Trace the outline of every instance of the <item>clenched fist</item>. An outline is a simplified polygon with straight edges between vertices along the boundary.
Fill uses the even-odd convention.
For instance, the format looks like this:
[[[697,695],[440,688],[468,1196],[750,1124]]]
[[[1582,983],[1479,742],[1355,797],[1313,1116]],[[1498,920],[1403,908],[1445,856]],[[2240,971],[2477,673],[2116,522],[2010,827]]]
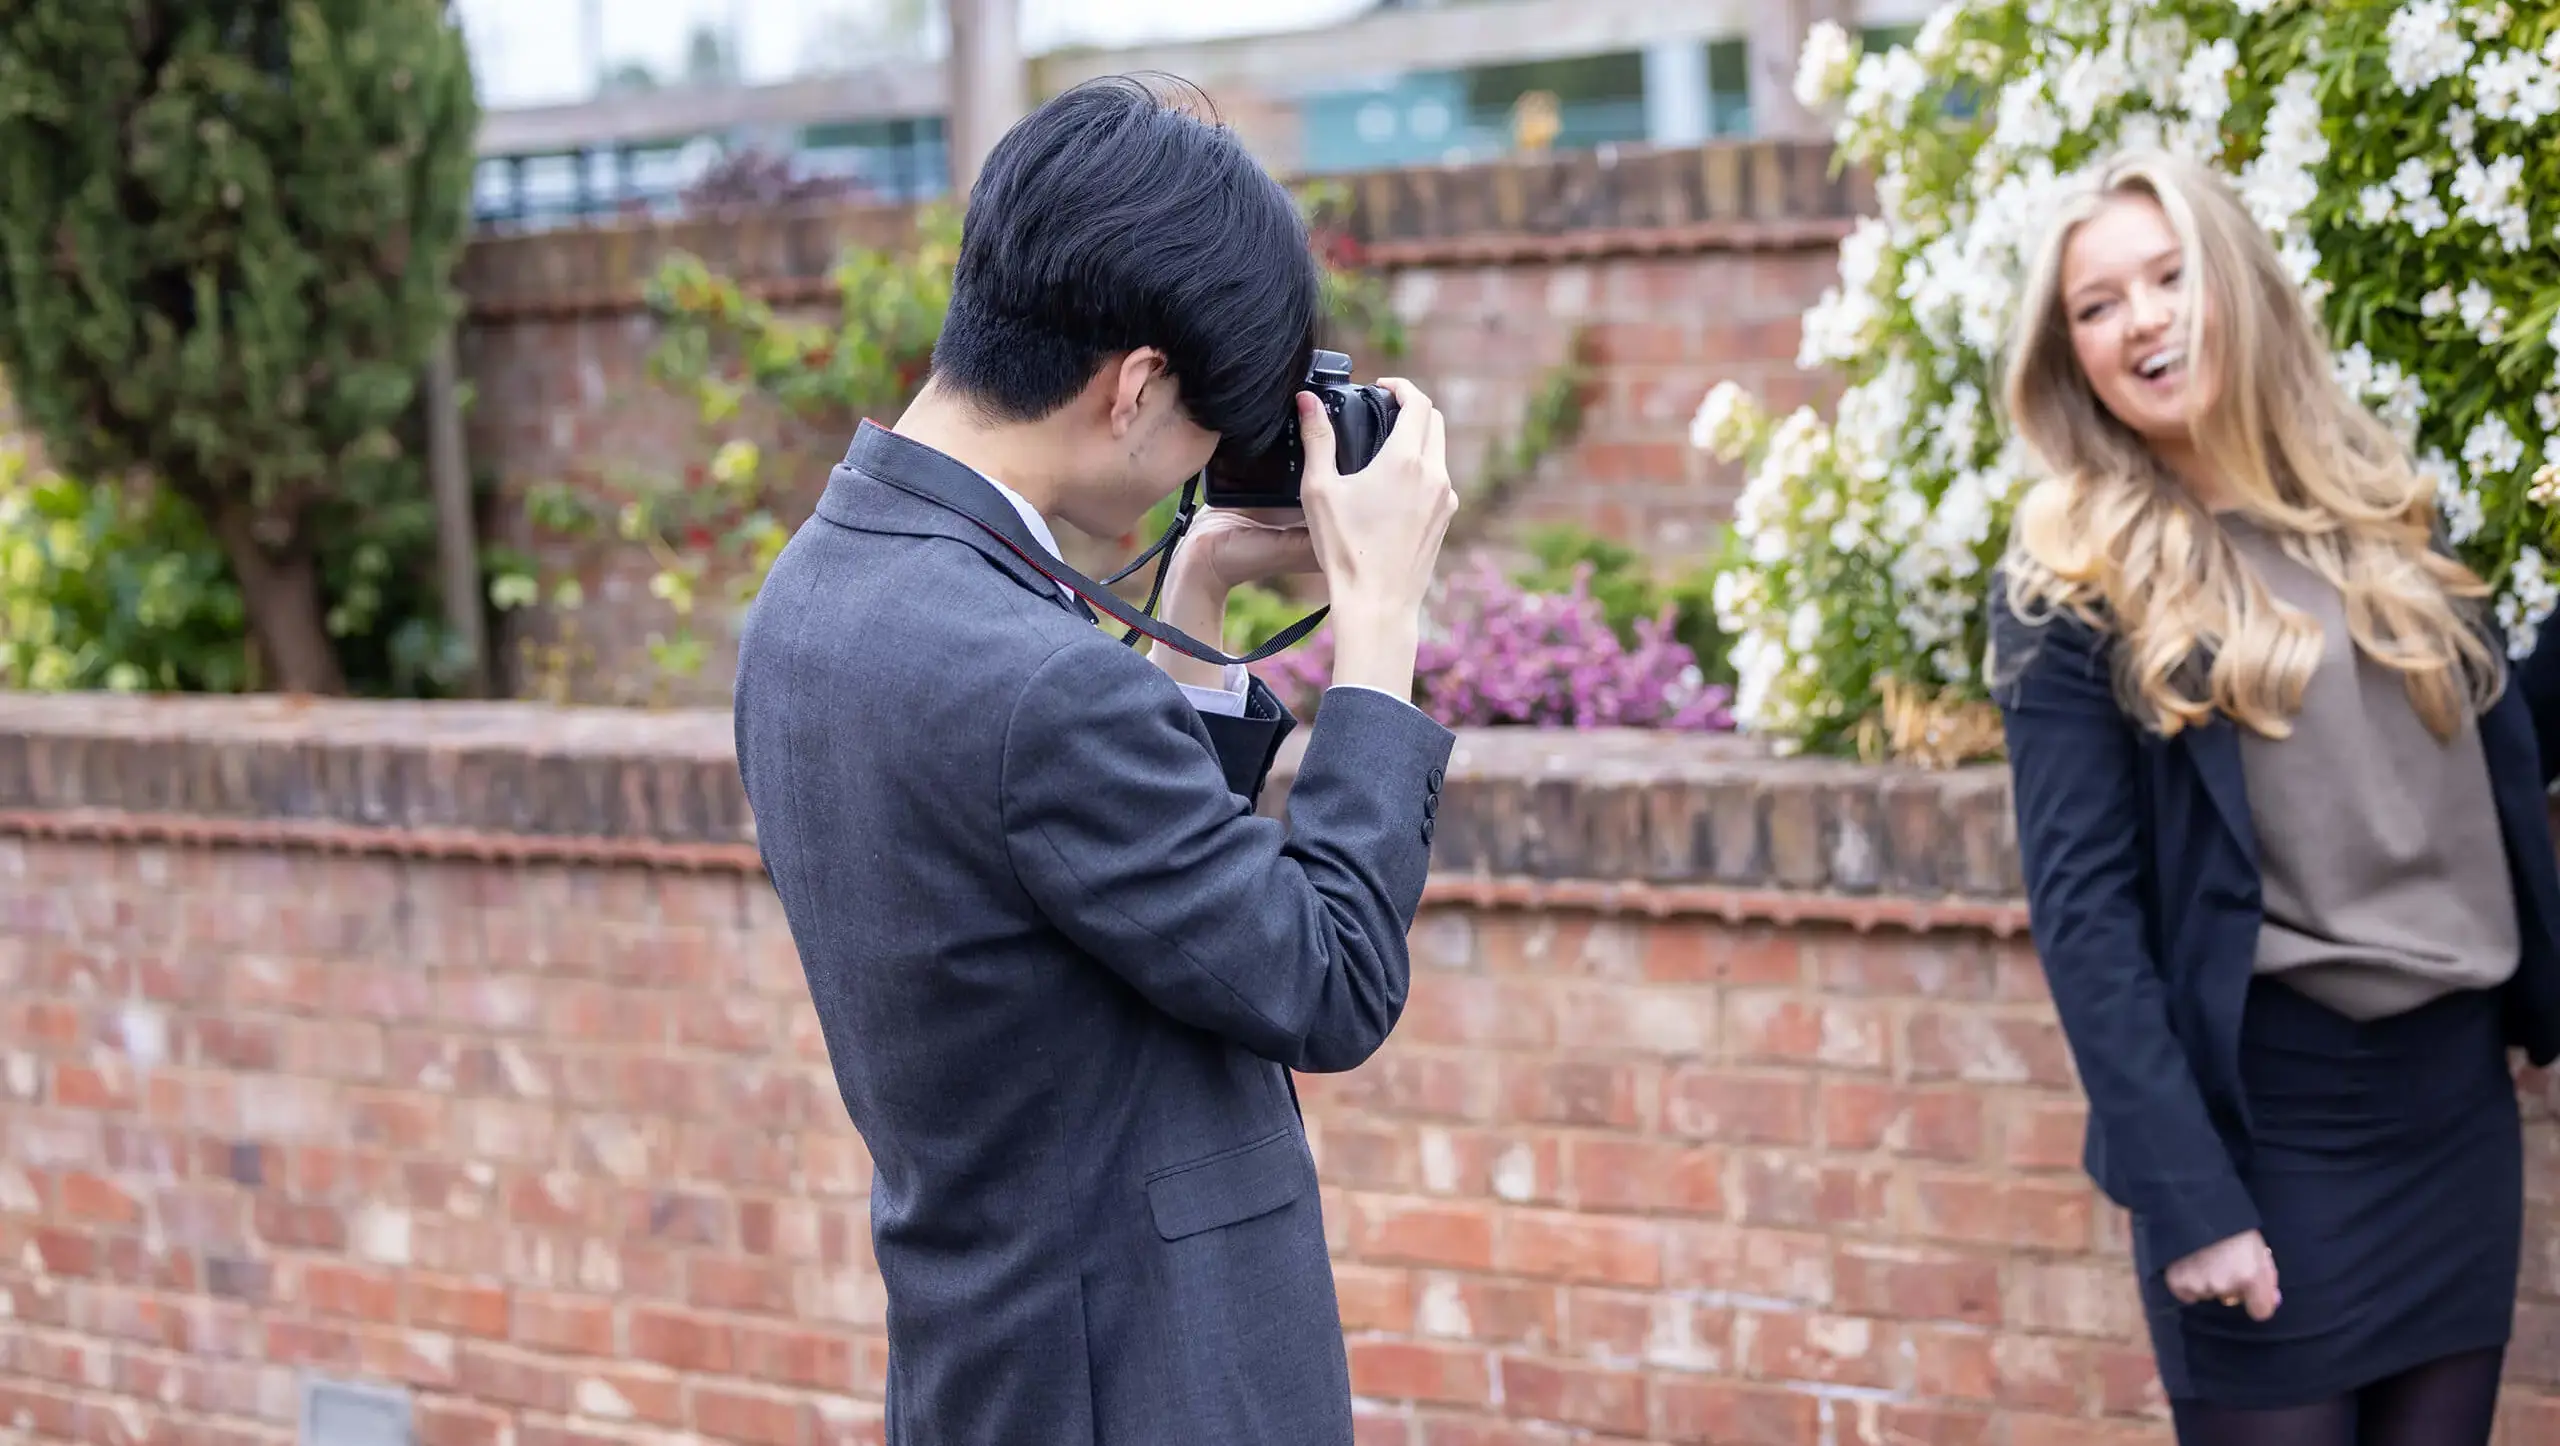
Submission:
[[[2245,1305],[2253,1321],[2269,1320],[2281,1303],[2276,1265],[2271,1251],[2259,1231],[2251,1230],[2210,1245],[2172,1264],[2166,1272],[2166,1283],[2174,1296],[2187,1304],[2216,1298],[2226,1305]]]

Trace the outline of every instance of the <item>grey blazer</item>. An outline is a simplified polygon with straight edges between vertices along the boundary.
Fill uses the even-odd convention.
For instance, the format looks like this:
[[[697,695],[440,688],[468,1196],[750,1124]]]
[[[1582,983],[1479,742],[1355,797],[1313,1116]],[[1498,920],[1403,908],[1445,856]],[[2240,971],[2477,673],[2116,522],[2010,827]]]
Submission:
[[[883,478],[995,490],[953,459],[866,423],[748,612],[735,694],[736,747],[761,851],[799,951],[845,1106],[873,1157],[872,1234],[888,1302],[887,1440],[893,1446],[1348,1446],[1353,1438],[1345,1351],[1313,1168],[1289,1071],[1347,1071],[1381,1047],[1408,998],[1407,934],[1420,901],[1450,732],[1398,700],[1349,688],[1330,694],[1310,737],[1283,827],[1252,805],[1289,714],[1257,681],[1244,719],[1203,718],[1169,679],[972,522]]]

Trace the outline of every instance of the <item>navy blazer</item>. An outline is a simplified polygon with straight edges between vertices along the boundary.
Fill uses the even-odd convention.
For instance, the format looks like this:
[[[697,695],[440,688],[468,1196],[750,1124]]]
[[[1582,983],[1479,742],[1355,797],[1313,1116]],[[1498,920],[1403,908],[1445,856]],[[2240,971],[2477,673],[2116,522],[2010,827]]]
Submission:
[[[2109,661],[2111,638],[2065,614],[2030,625],[2013,614],[1995,574],[1990,622],[2032,936],[2090,1106],[2083,1162],[2098,1187],[2133,1216],[2137,1262],[2145,1275],[2261,1222],[2239,1176],[2251,1133],[2238,1062],[2242,1011],[2253,975],[2261,922],[2261,878],[2236,726],[2223,718],[2166,740],[2135,724],[2116,699]],[[2560,1054],[2560,870],[2550,830],[2547,794],[2560,749],[2560,622],[2557,618],[2479,725],[2513,881],[2523,951],[2517,972],[2502,989],[2507,1038],[2540,1065]]]

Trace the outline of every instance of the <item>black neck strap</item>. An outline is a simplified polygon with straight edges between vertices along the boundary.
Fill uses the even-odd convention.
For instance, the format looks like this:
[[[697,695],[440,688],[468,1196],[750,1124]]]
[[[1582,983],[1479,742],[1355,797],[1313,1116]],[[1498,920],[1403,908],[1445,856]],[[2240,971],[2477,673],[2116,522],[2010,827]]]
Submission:
[[[1175,549],[1196,514],[1197,477],[1184,485],[1176,517],[1163,536],[1106,582],[1119,582],[1159,555],[1164,557],[1143,610],[1133,609],[1104,583],[1091,580],[1055,556],[1034,537],[1020,515],[983,477],[954,458],[865,420],[845,458],[848,465],[883,483],[956,513],[983,529],[1038,573],[1129,629],[1122,640],[1132,646],[1141,635],[1196,659],[1223,665],[1247,664],[1264,660],[1303,639],[1330,611],[1324,607],[1295,622],[1248,655],[1232,656],[1152,617]]]

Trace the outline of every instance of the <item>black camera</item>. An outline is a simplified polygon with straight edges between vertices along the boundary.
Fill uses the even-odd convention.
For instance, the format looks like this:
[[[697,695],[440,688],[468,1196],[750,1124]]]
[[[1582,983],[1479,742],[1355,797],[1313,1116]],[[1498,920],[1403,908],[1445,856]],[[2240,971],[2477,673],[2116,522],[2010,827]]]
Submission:
[[[1365,468],[1383,447],[1400,411],[1394,395],[1379,386],[1351,382],[1352,358],[1342,353],[1318,349],[1313,352],[1304,389],[1314,392],[1324,408],[1335,437],[1337,473],[1347,475]],[[1251,454],[1222,443],[1205,472],[1204,501],[1209,506],[1227,509],[1299,509],[1304,458],[1302,440],[1294,409],[1273,444]]]

